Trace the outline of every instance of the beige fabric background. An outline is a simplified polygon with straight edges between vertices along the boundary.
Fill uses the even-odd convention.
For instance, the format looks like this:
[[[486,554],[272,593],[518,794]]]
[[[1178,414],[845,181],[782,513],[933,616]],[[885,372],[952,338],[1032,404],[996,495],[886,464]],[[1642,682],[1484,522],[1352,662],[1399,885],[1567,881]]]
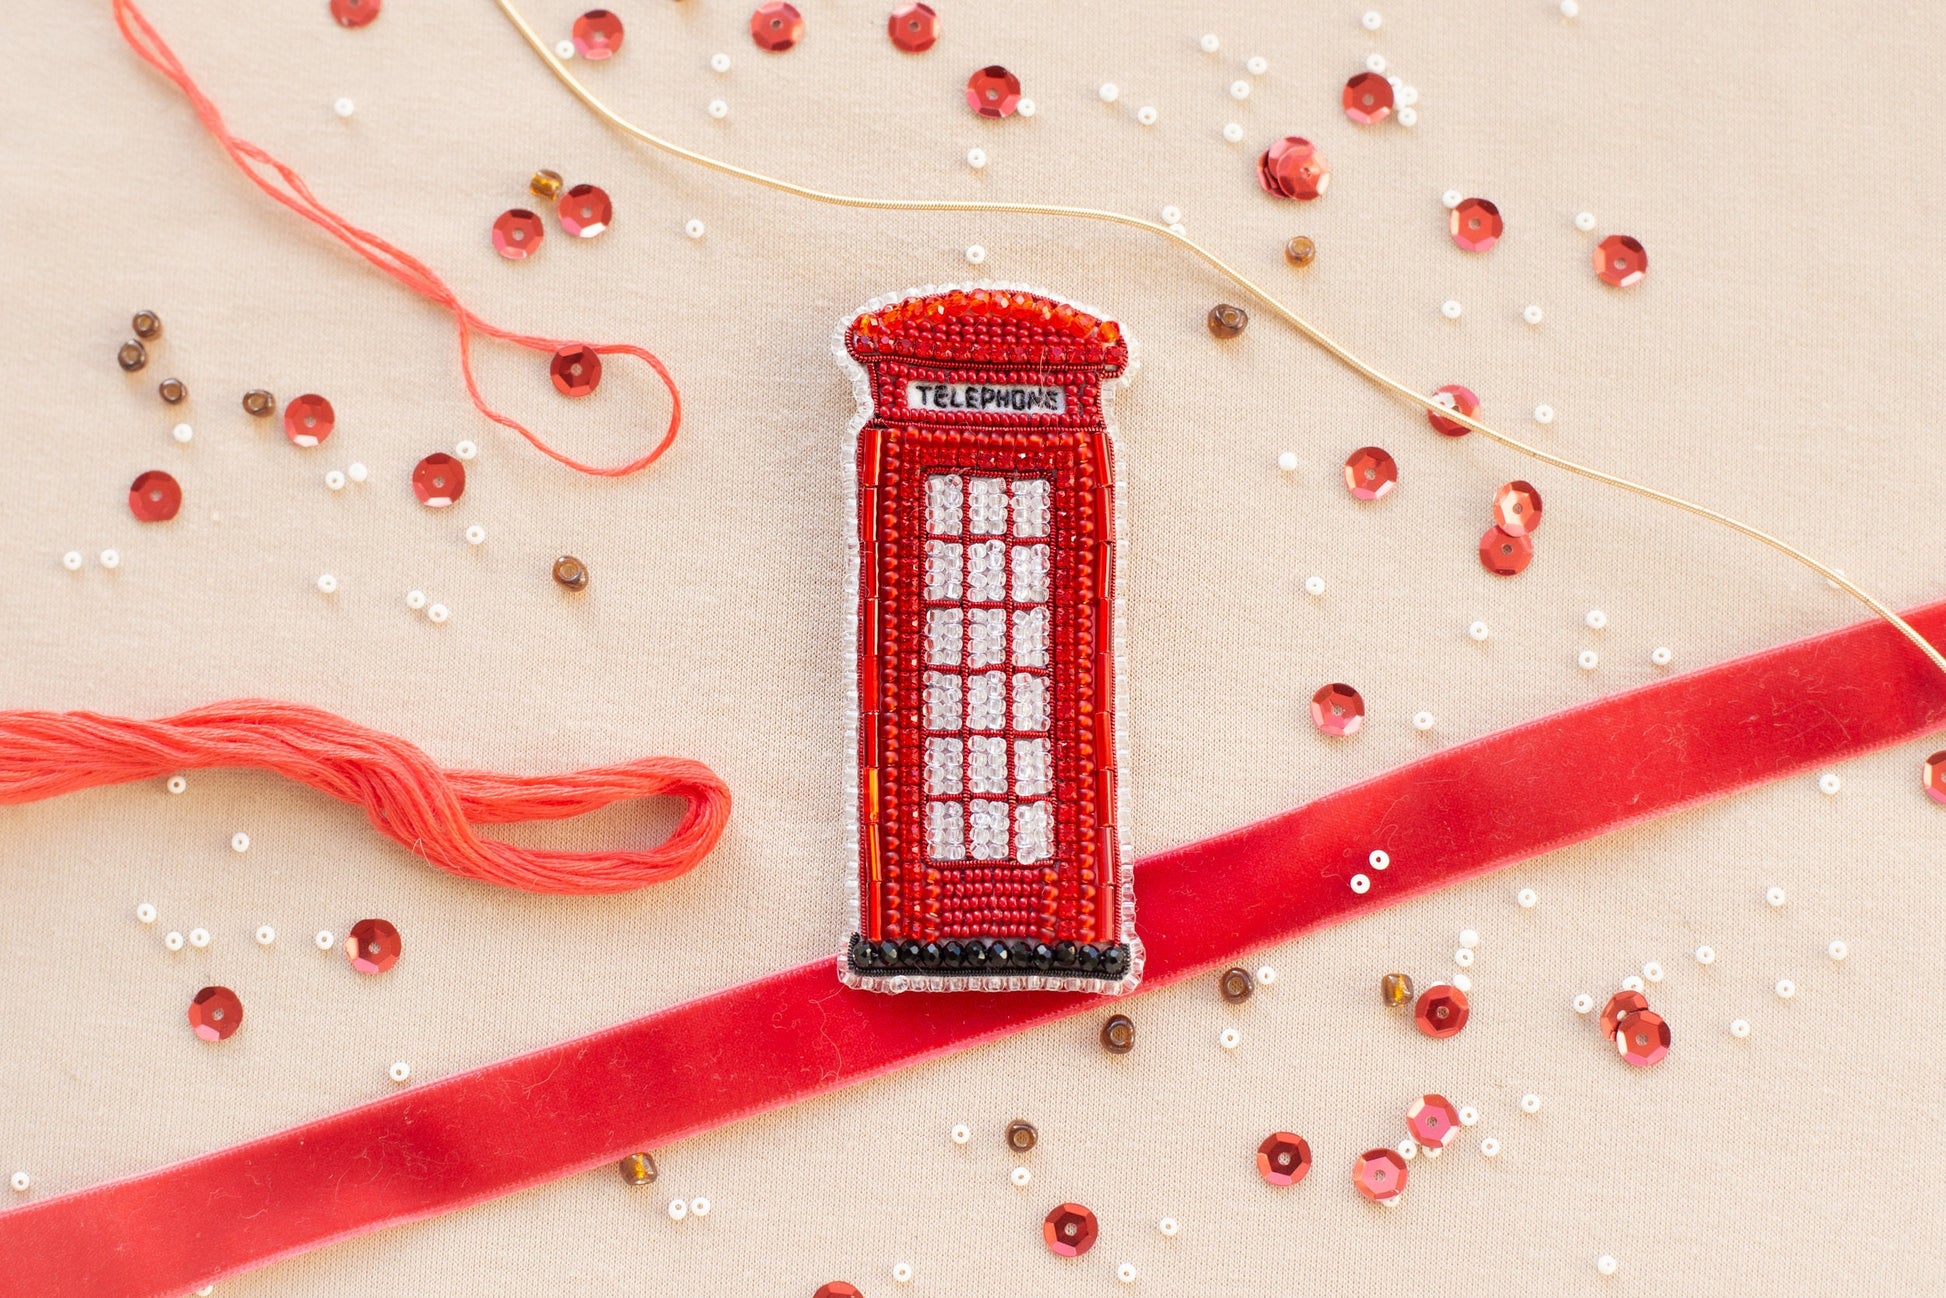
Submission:
[[[1143,345],[1144,369],[1118,403],[1130,478],[1129,788],[1137,852],[1210,835],[1450,743],[1649,680],[1657,644],[1685,670],[1853,620],[1858,612],[1821,582],[1750,543],[1470,440],[1444,441],[1267,317],[1219,345],[1201,319],[1234,292],[1153,239],[1031,218],[882,216],[812,207],[682,167],[607,133],[555,85],[486,0],[396,0],[363,32],[332,27],[319,0],[265,6],[153,0],[152,16],[241,132],[295,164],[339,211],[424,256],[488,317],[522,329],[650,344],[683,383],[685,432],[659,467],[619,483],[571,475],[475,417],[459,389],[449,322],[247,187],[170,89],[122,48],[104,2],[45,5],[16,26],[0,99],[7,203],[5,485],[0,495],[0,705],[153,714],[248,693],[308,701],[412,738],[446,763],[537,771],[664,752],[707,760],[736,790],[732,831],[693,876],[632,897],[549,900],[452,881],[371,834],[356,811],[251,773],[100,791],[0,813],[0,1171],[30,1170],[36,1198],[164,1164],[389,1092],[392,1060],[431,1080],[830,951],[843,926],[841,432],[852,398],[826,347],[833,321],[872,293],[968,276],[961,250],[983,243],[992,277],[1028,280],[1113,310]],[[1119,1262],[1140,1268],[1136,1294],[1940,1293],[1940,811],[1918,793],[1922,741],[1845,764],[1836,798],[1802,778],[1589,844],[1265,953],[1278,984],[1234,1009],[1204,980],[1134,1000],[1138,1051],[1108,1060],[1089,1017],[658,1151],[662,1180],[634,1193],[606,1170],[227,1281],[224,1294],[808,1293],[838,1275],[876,1295],[1116,1294]],[[1468,381],[1507,430],[1775,528],[1904,605],[1940,597],[1938,387],[1946,168],[1936,125],[1946,15],[1923,4],[1589,0],[1571,24],[1546,0],[1477,6],[1391,0],[1374,36],[1354,3],[954,4],[933,52],[903,57],[883,37],[887,5],[805,0],[809,37],[781,58],[751,47],[746,4],[635,2],[622,56],[584,72],[626,114],[724,158],[842,190],[1078,201],[1153,215],[1164,206],[1354,347],[1417,384]],[[595,401],[562,403],[527,354],[485,351],[489,391],[567,446],[612,460],[648,443],[666,407],[642,374],[618,366]],[[1484,1119],[1387,1214],[1354,1198],[1344,1168],[1427,1089],[1479,1106]],[[537,164],[610,189],[613,231],[503,265],[485,234]],[[1657,959],[1677,1049],[1660,1069],[1630,1071],[1568,1006]],[[1381,972],[1442,977],[1461,927],[1482,933],[1468,1032],[1433,1044],[1376,1004]],[[1537,562],[1516,582],[1484,575],[1472,553],[1495,485],[1520,476],[1547,496]],[[1337,86],[1376,50],[1423,93],[1418,128],[1354,129],[1336,110]],[[1255,151],[1289,131],[1317,139],[1335,169],[1323,202],[1274,203],[1252,181]],[[240,391],[329,394],[340,431],[309,453],[238,411]],[[408,951],[391,975],[362,980],[309,939],[371,913],[399,923]],[[1575,211],[1647,242],[1652,274],[1626,294],[1593,282]],[[466,437],[483,446],[457,509],[425,512],[405,485],[416,458]],[[1445,188],[1495,198],[1510,230],[1490,256],[1462,256],[1444,235]],[[959,100],[966,73],[997,60],[1019,73],[1039,115],[988,123]],[[1249,1153],[1276,1126],[1307,1134],[1320,1167],[1288,1193],[1258,1183]],[[246,1029],[214,1050],[181,1022],[189,992],[216,980],[244,996]],[[1354,682],[1372,710],[1355,741],[1324,743],[1304,715],[1314,687]],[[1376,507],[1347,499],[1336,466],[1369,442],[1400,457],[1402,486]],[[1097,1249],[1064,1263],[1039,1245],[1039,1217],[1065,1197],[1101,1214]],[[629,808],[529,836],[536,843],[651,841],[667,813]],[[175,472],[189,501],[171,526],[133,523],[125,483],[151,466]],[[168,322],[148,371],[127,379],[111,358],[138,306]],[[1031,1188],[1014,1190],[998,1130],[1016,1115],[1040,1125]],[[568,598],[545,576],[562,550],[589,561],[593,587]],[[1317,266],[1292,272],[1278,250],[1296,232],[1320,241]],[[123,566],[65,572],[60,554],[112,546]],[[577,6],[530,0],[530,18],[558,38]],[[164,952],[164,929],[211,929],[208,951]],[[1246,103],[1226,92],[1254,53],[1271,62]],[[356,459],[373,480],[334,495],[322,474]],[[413,587],[452,607],[443,627],[403,607]],[[708,1220],[668,1221],[674,1194],[712,1198]],[[185,417],[152,395],[169,373],[192,388]]]

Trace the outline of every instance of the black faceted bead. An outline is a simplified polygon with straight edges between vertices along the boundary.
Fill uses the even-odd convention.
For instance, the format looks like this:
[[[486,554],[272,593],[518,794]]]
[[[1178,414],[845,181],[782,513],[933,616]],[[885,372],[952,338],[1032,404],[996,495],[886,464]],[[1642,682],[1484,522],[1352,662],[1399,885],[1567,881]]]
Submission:
[[[962,943],[955,939],[944,944],[941,948],[942,959],[945,967],[957,969],[962,966],[964,959],[964,948]]]
[[[990,950],[990,962],[995,968],[1004,969],[1011,967],[1013,960],[1013,954],[1010,944],[1004,941],[996,939],[992,942]]]
[[[1078,949],[1078,964],[1083,971],[1092,974],[1100,971],[1103,962],[1102,953],[1099,948],[1092,944],[1084,944]]]
[[[928,942],[920,950],[920,962],[923,967],[937,969],[940,965],[943,957],[940,946],[936,943]]]
[[[900,959],[903,964],[909,967],[918,967],[922,958],[922,946],[916,939],[906,939],[900,947]]]
[[[1056,944],[1053,949],[1053,957],[1055,962],[1063,968],[1070,968],[1075,965],[1077,957],[1077,948],[1074,942],[1065,940]]]
[[[1128,953],[1126,947],[1118,943],[1108,948],[1103,957],[1103,973],[1110,977],[1119,978],[1127,971]]]
[[[1051,968],[1054,962],[1054,952],[1048,945],[1042,943],[1034,946],[1031,957],[1033,965],[1036,969],[1045,970]]]
[[[850,960],[855,968],[868,967],[872,964],[876,949],[860,935],[854,934],[849,943]]]
[[[1021,939],[1012,939],[1007,942],[1010,964],[1017,969],[1026,969],[1034,959],[1034,945],[1025,940]]]
[[[970,969],[982,969],[988,964],[988,950],[986,944],[979,940],[972,940],[965,943],[964,956],[964,965]]]
[[[897,942],[886,940],[878,944],[879,963],[889,967],[897,965],[899,961],[899,948]]]

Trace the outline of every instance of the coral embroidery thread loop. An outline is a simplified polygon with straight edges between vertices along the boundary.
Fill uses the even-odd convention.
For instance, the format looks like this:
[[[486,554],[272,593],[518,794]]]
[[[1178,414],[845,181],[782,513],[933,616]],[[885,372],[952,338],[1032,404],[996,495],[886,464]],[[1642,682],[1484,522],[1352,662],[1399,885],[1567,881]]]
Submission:
[[[0,805],[21,804],[93,787],[168,776],[180,771],[216,767],[260,767],[365,808],[374,828],[448,873],[534,892],[580,894],[620,892],[671,879],[689,871],[714,847],[730,811],[730,791],[708,767],[687,759],[656,757],[553,775],[523,776],[443,768],[409,742],[312,707],[268,700],[242,699],[211,705],[150,722],[83,712],[0,711]],[[688,808],[665,842],[648,850],[589,853],[521,847],[476,835],[474,826],[573,817],[619,801],[659,796],[681,797]]]
[[[681,397],[671,374],[651,351],[629,344],[606,344],[595,349],[604,354],[625,354],[642,360],[669,392],[671,407],[667,429],[649,452],[621,465],[593,466],[559,451],[515,419],[489,406],[480,392],[472,364],[472,335],[477,333],[549,356],[572,341],[519,333],[493,325],[467,308],[453,291],[426,264],[377,235],[351,224],[319,201],[299,174],[258,146],[229,132],[218,107],[202,90],[132,0],[113,0],[115,20],[124,38],[137,55],[174,83],[190,102],[201,121],[241,171],[270,198],[318,226],[398,282],[450,312],[456,324],[464,384],[475,409],[487,419],[518,434],[541,453],[574,470],[594,476],[619,477],[637,472],[655,461],[673,443],[681,423]]]

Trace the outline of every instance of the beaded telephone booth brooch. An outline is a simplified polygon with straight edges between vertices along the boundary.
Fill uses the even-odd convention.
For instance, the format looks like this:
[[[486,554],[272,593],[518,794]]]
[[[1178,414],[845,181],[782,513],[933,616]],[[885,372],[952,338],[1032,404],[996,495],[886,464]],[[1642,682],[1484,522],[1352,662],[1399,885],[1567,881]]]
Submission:
[[[927,290],[873,302],[839,328],[833,349],[852,377],[858,405],[846,448],[855,470],[850,574],[858,685],[854,716],[857,872],[852,890],[853,932],[838,959],[848,985],[887,992],[1034,989],[1116,993],[1133,989],[1142,971],[1131,890],[1121,846],[1114,691],[1118,648],[1116,463],[1110,384],[1130,370],[1130,346],[1115,323],[1056,298],[1008,285]]]

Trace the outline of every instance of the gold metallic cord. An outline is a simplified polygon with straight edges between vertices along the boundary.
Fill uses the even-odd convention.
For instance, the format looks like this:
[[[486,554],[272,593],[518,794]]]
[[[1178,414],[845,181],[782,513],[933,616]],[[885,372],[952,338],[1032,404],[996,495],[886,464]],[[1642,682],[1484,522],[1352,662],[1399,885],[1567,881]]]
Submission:
[[[1516,452],[1565,471],[1669,505],[1721,525],[1764,544],[1824,577],[1899,631],[1946,674],[1946,657],[1892,610],[1849,579],[1777,537],[1707,507],[1618,476],[1552,454],[1500,432],[1409,387],[1361,359],[1277,299],[1270,292],[1197,241],[1155,222],[1106,210],[1074,206],[967,200],[877,198],[836,194],[778,179],[698,153],[636,126],[606,106],[584,86],[524,19],[511,0],[495,0],[502,12],[551,71],[588,109],[631,138],[692,163],[769,189],[836,206],[885,211],[999,213],[1080,219],[1137,228],[1178,245],[1258,300],[1315,345],[1376,386]]]

